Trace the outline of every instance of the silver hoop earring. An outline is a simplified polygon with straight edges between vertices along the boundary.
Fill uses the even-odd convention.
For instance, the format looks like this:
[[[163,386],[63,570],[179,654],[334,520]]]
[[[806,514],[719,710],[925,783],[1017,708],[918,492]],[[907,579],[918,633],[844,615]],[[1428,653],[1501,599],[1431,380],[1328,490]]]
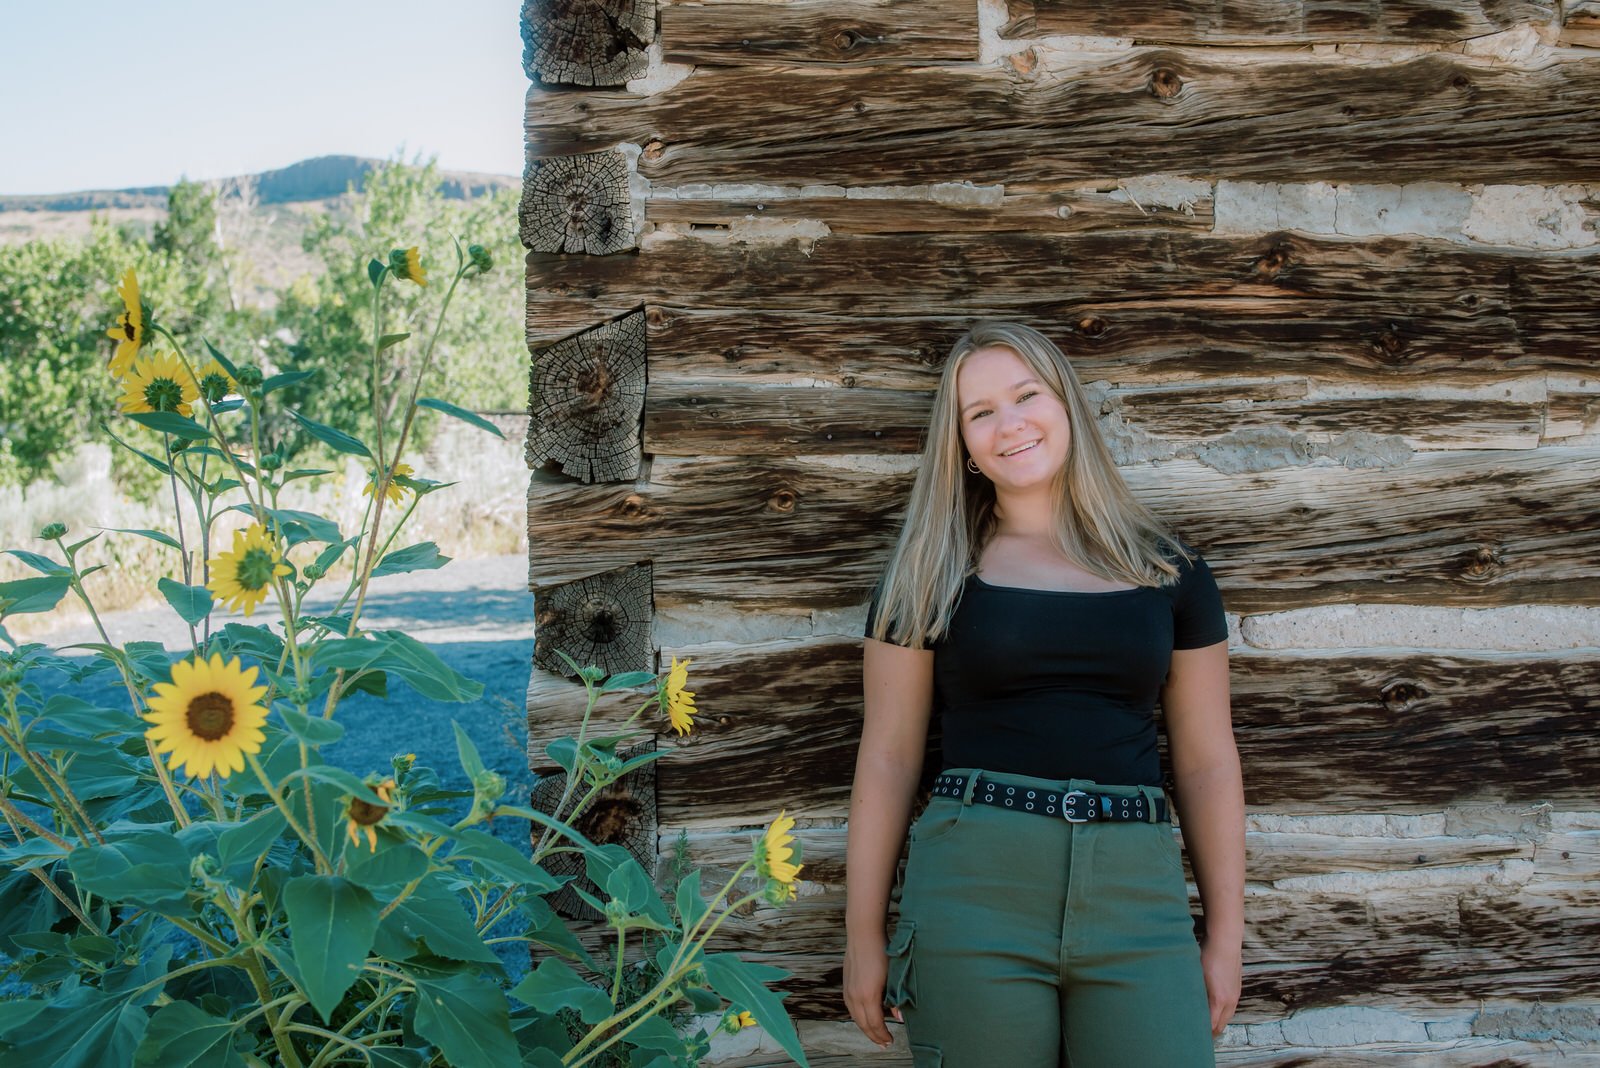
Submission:
[[[966,468],[973,474],[981,474],[981,470],[972,458],[969,457],[966,462]]]

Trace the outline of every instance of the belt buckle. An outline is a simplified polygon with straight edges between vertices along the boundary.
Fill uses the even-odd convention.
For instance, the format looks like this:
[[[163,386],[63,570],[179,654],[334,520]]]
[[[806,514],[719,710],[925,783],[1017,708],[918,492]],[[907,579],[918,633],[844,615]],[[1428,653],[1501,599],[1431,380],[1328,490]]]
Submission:
[[[1081,790],[1075,790],[1063,794],[1061,801],[1063,818],[1070,823],[1086,823],[1092,821],[1093,817],[1074,818],[1069,814],[1068,801],[1072,798],[1088,798],[1092,796]],[[1091,808],[1094,806],[1091,797]]]

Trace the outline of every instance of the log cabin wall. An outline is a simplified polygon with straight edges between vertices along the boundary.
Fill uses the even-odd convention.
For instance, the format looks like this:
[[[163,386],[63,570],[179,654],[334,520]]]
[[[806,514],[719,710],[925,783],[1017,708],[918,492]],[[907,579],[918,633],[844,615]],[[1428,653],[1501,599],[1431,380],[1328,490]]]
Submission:
[[[867,596],[897,529],[933,387],[948,346],[975,316],[1017,317],[1057,339],[1088,384],[1128,482],[1208,555],[1230,611],[1234,712],[1250,811],[1244,999],[1218,1053],[1223,1064],[1531,1064],[1600,1058],[1600,492],[1600,2],[1413,0],[1404,3],[899,0],[681,3],[529,0],[523,12],[529,88],[523,228],[531,373],[529,546],[540,633],[529,699],[530,762],[548,772],[547,742],[575,730],[585,702],[555,651],[620,672],[688,657],[702,712],[690,737],[657,736],[678,751],[603,805],[590,829],[669,865],[682,834],[690,863],[730,870],[781,805],[798,818],[808,881],[797,904],[725,926],[732,944],[795,973],[785,986],[815,1064],[907,1063],[904,1050],[881,1056],[849,1023],[839,996],[845,818],[860,717],[860,636]],[[783,1062],[749,1030],[717,1047],[726,1064]]]

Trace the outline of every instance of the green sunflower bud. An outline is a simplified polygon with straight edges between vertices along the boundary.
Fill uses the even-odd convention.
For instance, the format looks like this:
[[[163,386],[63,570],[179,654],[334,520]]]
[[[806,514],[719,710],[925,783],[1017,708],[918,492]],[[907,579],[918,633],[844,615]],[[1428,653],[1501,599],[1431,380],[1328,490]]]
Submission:
[[[470,244],[467,251],[469,260],[479,273],[485,273],[492,269],[493,263],[492,255],[484,246],[477,244]]]
[[[325,570],[316,564],[312,563],[305,566],[301,574],[308,580],[315,581],[325,576]]]
[[[257,465],[261,470],[268,471],[278,470],[283,465],[283,458],[275,452],[270,452],[260,457]]]
[[[39,533],[39,537],[44,540],[57,540],[63,538],[66,534],[69,528],[63,523],[57,522],[53,522],[44,526]]]
[[[240,386],[246,389],[258,389],[264,381],[264,377],[259,368],[252,366],[239,367],[237,379]]]

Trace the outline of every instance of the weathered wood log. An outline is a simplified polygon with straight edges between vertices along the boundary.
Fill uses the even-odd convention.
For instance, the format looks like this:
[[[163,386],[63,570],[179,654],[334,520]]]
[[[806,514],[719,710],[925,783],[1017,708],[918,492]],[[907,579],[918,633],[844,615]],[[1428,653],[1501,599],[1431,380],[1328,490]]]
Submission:
[[[941,187],[935,196],[815,196],[738,200],[654,196],[646,201],[646,222],[684,226],[728,227],[747,220],[821,220],[834,233],[887,233],[1028,231],[1054,233],[1075,233],[1116,228],[1185,228],[1208,233],[1214,222],[1212,195],[1197,196],[1180,206],[1145,202],[1115,188],[1105,191],[1075,189],[999,196],[997,202],[975,190]]]
[[[1536,70],[1491,67],[1440,52],[1377,67],[1298,58],[1242,64],[1193,52],[1150,48],[1065,76],[1022,81],[994,69],[840,69],[821,79],[809,69],[705,68],[659,97],[604,93],[531,97],[526,116],[527,142],[540,157],[608,150],[623,142],[644,144],[640,171],[654,181],[861,185],[971,180],[980,183],[1045,183],[1128,174],[1169,173],[1267,181],[1368,181],[1377,167],[1387,181],[1525,182],[1549,184],[1595,180],[1600,170],[1591,147],[1600,131],[1600,113],[1586,105],[1600,93],[1600,58],[1575,59]],[[1500,131],[1518,130],[1518,152],[1504,152]],[[982,131],[982,136],[951,136],[951,130]]]
[[[1562,25],[1559,43],[1567,46],[1600,47],[1600,0],[1566,0],[1562,5]]]
[[[661,41],[666,61],[699,65],[788,63],[858,64],[978,60],[977,10],[973,5],[942,0],[801,0],[785,3],[779,12],[770,3],[714,2],[693,4],[670,4],[660,10]]]
[[[1600,660],[1591,657],[1482,659],[1411,654],[1388,656],[1235,655],[1231,670],[1233,719],[1243,764],[1247,800],[1254,810],[1272,812],[1412,812],[1465,803],[1593,803],[1593,784],[1600,775],[1600,740],[1586,722],[1600,694]],[[804,783],[803,795],[769,800],[804,818],[845,817],[860,731],[860,640],[850,635],[798,641],[662,650],[694,661],[691,673],[701,709],[693,734],[670,741],[678,749],[660,767],[656,794],[665,826],[737,826],[752,822],[751,798],[771,798],[775,765],[781,781]],[[529,697],[530,747],[574,730],[582,708],[554,709],[543,688]],[[593,730],[612,732],[637,704],[598,709]]]
[[[527,254],[527,337],[535,347],[585,328],[600,316],[627,314],[642,305],[800,315],[924,318],[933,307],[944,317],[1007,317],[1075,327],[1069,353],[1111,354],[1133,364],[1156,360],[1174,370],[1197,360],[1190,376],[1211,372],[1256,376],[1285,369],[1308,373],[1303,361],[1315,358],[1354,376],[1469,381],[1554,370],[1593,373],[1585,342],[1600,339],[1600,325],[1579,323],[1577,305],[1523,280],[1545,266],[1536,254],[1478,250],[1440,241],[1328,239],[1284,232],[1253,237],[1212,237],[1182,231],[1134,231],[1072,234],[1006,233],[927,235],[912,243],[893,235],[835,234],[806,245],[713,243],[685,237],[657,244],[638,256],[577,257]],[[1570,292],[1600,286],[1600,254],[1562,257],[1562,288]],[[933,350],[945,350],[958,331],[925,341]],[[1276,355],[1264,351],[1269,342],[1284,348]]]
[[[627,159],[620,151],[528,160],[519,212],[521,241],[526,248],[544,252],[563,253],[609,254],[631,248],[635,245],[631,214]]]
[[[1407,1068],[1421,1064],[1433,1068],[1541,1068],[1555,1062],[1575,1068],[1591,1068],[1600,1058],[1583,1051],[1565,1049],[1568,1043],[1559,1043],[1487,1038],[1465,1038],[1433,1043],[1383,1043],[1358,1047],[1316,1048],[1286,1046],[1225,1048],[1217,1050],[1216,1063],[1220,1068],[1328,1068]]]
[[[1544,448],[1529,451],[1420,453],[1394,468],[1295,467],[1231,474],[1189,459],[1122,469],[1132,490],[1207,553],[1231,611],[1254,612],[1346,602],[1482,605],[1531,603],[1600,604],[1600,579],[1593,570],[1594,534],[1600,527],[1593,488],[1600,471],[1600,450]],[[886,472],[870,458],[732,458],[656,459],[648,483],[596,489],[534,482],[528,499],[531,572],[535,588],[650,559],[657,606],[718,601],[786,609],[842,608],[864,603],[898,530],[910,484],[909,473]]]
[[[610,482],[634,479],[641,463],[640,424],[646,385],[646,343],[643,313],[634,313],[573,335],[534,352],[531,376],[531,408],[526,457],[530,467],[552,463],[568,476],[586,482]]]
[[[1547,441],[1557,441],[1571,437],[1600,434],[1600,392],[1576,392],[1552,388],[1548,395],[1543,438]]]
[[[523,66],[529,78],[548,84],[617,86],[644,73],[648,66],[648,49],[655,36],[656,0],[524,0],[521,16],[521,31],[524,43]]]
[[[576,677],[560,653],[564,653],[580,666],[594,664],[610,674],[653,670],[650,566],[646,563],[586,577],[575,582],[543,589],[535,593],[535,668]]]
[[[1146,434],[1178,444],[1202,443],[1252,429],[1324,438],[1349,433],[1390,436],[1413,448],[1531,449],[1539,445],[1545,406],[1529,401],[1426,400],[1401,396],[1306,398],[1307,382],[1303,379],[1213,386],[1182,386],[1110,394],[1100,410],[1117,424],[1102,429],[1112,435]],[[731,385],[719,380],[664,378],[658,374],[649,392],[644,417],[644,450],[658,456],[733,455],[778,455],[875,452],[920,453],[932,397],[928,392],[850,388]]]
[[[563,818],[595,845],[620,845],[649,872],[656,863],[658,817],[655,794],[656,763],[650,762],[636,768],[600,792],[583,812],[574,819],[567,817],[579,797],[576,793],[562,804],[569,777],[562,770],[549,770],[535,782],[531,803],[534,809]],[[575,893],[579,888],[602,902],[609,896],[587,877],[583,854],[563,851],[549,856],[541,863],[553,876],[572,876],[573,880],[545,898],[559,914],[576,920],[602,921],[604,916]],[[654,739],[648,739],[631,746],[617,748],[615,756],[624,761],[656,749]],[[534,824],[533,839],[538,841],[542,827]]]
[[[1420,0],[1364,6],[1328,0],[1237,0],[1167,3],[1140,0],[1108,7],[1089,0],[1012,0],[1007,6],[1011,21],[1002,34],[1014,37],[1061,34],[1131,37],[1142,43],[1227,45],[1272,45],[1321,43],[1460,42],[1526,24],[1545,25],[1555,20],[1555,3],[1527,0],[1478,2],[1454,0]]]

